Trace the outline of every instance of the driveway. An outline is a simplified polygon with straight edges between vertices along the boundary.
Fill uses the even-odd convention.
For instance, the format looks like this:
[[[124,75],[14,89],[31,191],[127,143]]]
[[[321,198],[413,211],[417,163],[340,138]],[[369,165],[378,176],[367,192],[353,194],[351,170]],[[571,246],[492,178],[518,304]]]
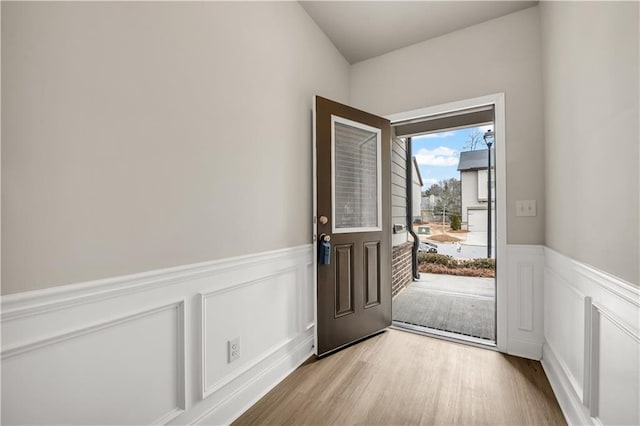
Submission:
[[[467,245],[463,243],[460,246],[460,252],[458,252],[455,243],[435,243],[438,247],[438,253],[440,254],[449,255],[456,258],[485,258],[487,254],[486,245],[485,247],[479,246]]]
[[[482,246],[487,247],[487,232],[485,231],[483,232],[468,232],[464,244],[469,245],[478,246]]]

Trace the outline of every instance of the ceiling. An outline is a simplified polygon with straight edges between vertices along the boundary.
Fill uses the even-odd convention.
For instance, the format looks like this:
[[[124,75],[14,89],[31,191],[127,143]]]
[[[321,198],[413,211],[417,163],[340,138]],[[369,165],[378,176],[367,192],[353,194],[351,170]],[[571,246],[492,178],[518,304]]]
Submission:
[[[410,45],[536,5],[538,1],[299,1],[302,6],[329,38],[347,60],[352,64]]]

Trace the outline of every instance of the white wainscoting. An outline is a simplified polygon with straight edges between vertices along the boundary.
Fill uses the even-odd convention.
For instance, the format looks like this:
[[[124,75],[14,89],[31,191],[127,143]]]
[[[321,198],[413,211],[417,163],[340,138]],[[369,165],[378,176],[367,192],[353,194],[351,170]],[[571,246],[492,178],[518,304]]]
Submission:
[[[2,297],[2,424],[58,423],[73,424],[225,424],[233,420],[312,354],[314,318],[312,245],[179,267]],[[540,360],[568,421],[574,424],[639,424],[640,294],[639,288],[541,246],[509,245],[507,253],[508,353]],[[240,338],[240,360],[227,363],[227,340]]]
[[[507,286],[507,316],[508,320],[507,329],[508,340],[507,345],[507,353],[514,355],[536,360],[540,360],[542,355],[542,348],[544,340],[543,313],[544,261],[544,246],[532,245],[508,245]]]
[[[2,297],[2,424],[224,424],[233,420],[313,353],[313,278],[312,245],[173,268]],[[227,363],[227,340],[240,338],[240,359]]]
[[[544,310],[544,342],[542,364],[569,424],[640,424],[640,310],[640,289],[636,286],[567,257],[545,247]]]

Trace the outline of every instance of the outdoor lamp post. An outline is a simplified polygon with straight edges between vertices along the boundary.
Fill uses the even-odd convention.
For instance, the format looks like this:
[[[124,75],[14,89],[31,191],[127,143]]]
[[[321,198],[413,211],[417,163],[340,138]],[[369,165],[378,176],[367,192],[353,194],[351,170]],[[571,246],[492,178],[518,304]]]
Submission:
[[[487,146],[487,156],[488,160],[487,177],[488,185],[487,202],[488,200],[487,211],[488,222],[487,231],[487,258],[491,258],[492,248],[492,196],[491,173],[491,148],[494,142],[494,138],[495,134],[492,130],[488,130],[483,136],[485,143]]]

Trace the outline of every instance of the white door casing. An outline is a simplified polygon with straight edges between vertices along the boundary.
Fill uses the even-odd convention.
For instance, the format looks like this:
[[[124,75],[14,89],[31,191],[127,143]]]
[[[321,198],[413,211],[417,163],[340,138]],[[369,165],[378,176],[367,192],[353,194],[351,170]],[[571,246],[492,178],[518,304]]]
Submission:
[[[507,255],[507,246],[506,169],[506,147],[507,143],[505,129],[505,93],[497,93],[480,97],[463,100],[387,115],[392,124],[413,119],[423,118],[471,108],[493,105],[494,109],[494,126],[495,138],[494,142],[496,183],[496,210],[497,222],[496,226],[497,256],[501,260],[496,265],[496,349],[501,352],[507,352],[507,266],[508,262]]]

